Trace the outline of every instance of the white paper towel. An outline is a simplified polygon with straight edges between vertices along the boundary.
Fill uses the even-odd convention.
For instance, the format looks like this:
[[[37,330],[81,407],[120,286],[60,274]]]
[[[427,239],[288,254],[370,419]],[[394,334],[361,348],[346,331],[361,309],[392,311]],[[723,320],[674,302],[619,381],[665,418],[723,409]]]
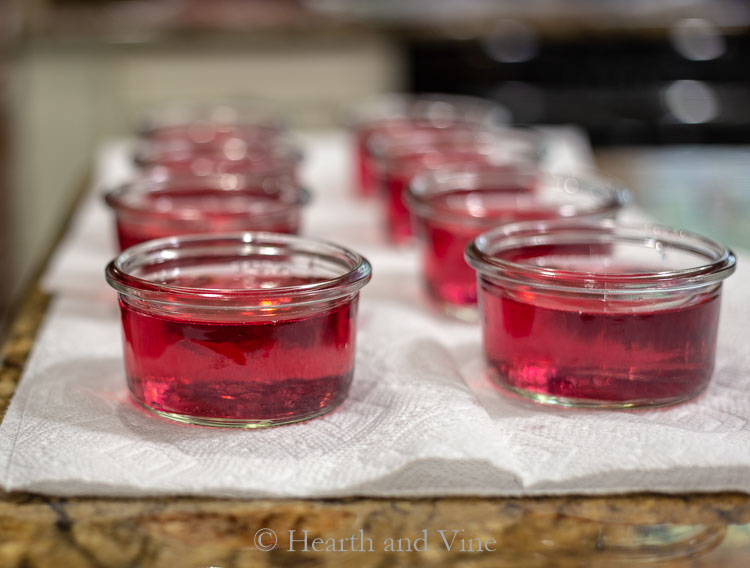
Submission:
[[[114,294],[103,281],[103,264],[113,255],[110,221],[98,198],[87,200],[44,282],[56,294],[19,388],[0,429],[0,481],[6,490],[27,490],[66,495],[145,495],[178,494],[257,497],[402,496],[474,494],[517,495],[643,491],[750,490],[750,344],[744,340],[750,320],[750,275],[741,259],[738,271],[725,286],[716,374],[708,391],[695,401],[668,409],[631,412],[589,411],[547,408],[502,396],[483,378],[479,328],[442,318],[430,311],[420,293],[417,258],[413,250],[394,250],[381,243],[373,204],[346,199],[347,159],[341,135],[306,138],[310,151],[306,175],[320,197],[310,212],[308,234],[341,241],[369,256],[374,266],[373,281],[362,292],[356,374],[349,400],[333,414],[310,422],[261,431],[239,431],[185,426],[159,419],[136,407],[128,398],[122,365],[119,320]],[[100,186],[123,168],[124,145],[114,143],[103,153]]]

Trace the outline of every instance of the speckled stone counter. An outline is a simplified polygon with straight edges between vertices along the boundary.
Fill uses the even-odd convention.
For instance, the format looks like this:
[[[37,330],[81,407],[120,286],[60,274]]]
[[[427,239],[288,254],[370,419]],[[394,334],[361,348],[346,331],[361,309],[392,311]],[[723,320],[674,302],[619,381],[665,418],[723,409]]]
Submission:
[[[733,494],[664,496],[652,495],[518,499],[463,498],[406,500],[362,499],[307,501],[236,501],[188,498],[152,499],[63,499],[47,496],[0,493],[0,567],[159,567],[368,566],[553,567],[585,566],[618,567],[636,563],[664,567],[750,567],[750,496]],[[50,297],[35,289],[23,304],[2,347],[2,366],[0,370],[0,410],[5,411],[22,371]]]

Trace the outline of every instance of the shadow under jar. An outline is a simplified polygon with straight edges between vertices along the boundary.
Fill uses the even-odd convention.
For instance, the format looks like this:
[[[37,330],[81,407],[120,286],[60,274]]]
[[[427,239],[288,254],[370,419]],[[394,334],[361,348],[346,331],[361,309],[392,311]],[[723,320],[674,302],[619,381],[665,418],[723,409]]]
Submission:
[[[415,178],[406,192],[405,199],[421,249],[423,282],[429,298],[443,312],[459,319],[474,321],[478,320],[476,274],[464,259],[465,248],[480,234],[498,226],[516,221],[561,218],[613,218],[625,201],[626,191],[610,181],[592,176],[571,176],[550,174],[533,167],[514,166],[490,167],[472,165],[424,173]]]
[[[376,159],[376,178],[382,193],[385,206],[386,229],[389,240],[395,244],[405,244],[411,240],[413,232],[409,211],[405,202],[405,191],[416,176],[422,173],[446,168],[536,165],[541,161],[544,150],[541,135],[520,129],[496,129],[483,131],[455,131],[436,133],[422,133],[398,140],[376,137],[371,140],[373,155]]]
[[[196,233],[218,233],[236,231],[262,231],[293,234],[299,233],[302,208],[310,201],[310,194],[291,177],[261,177],[232,174],[217,174],[208,176],[176,176],[161,180],[145,176],[122,186],[106,195],[105,200],[115,213],[118,238],[121,250],[142,242],[163,237]]]
[[[685,231],[656,226],[635,227],[619,226],[611,221],[592,222],[557,220],[510,224],[480,236],[466,250],[466,259],[477,272],[485,353],[490,377],[504,389],[541,403],[581,407],[623,408],[671,405],[695,397],[707,387],[713,371],[718,328],[721,282],[735,270],[735,255],[720,244]]]
[[[419,133],[434,134],[447,131],[483,129],[499,126],[507,122],[508,116],[506,109],[490,101],[476,97],[441,94],[404,95],[392,93],[371,98],[353,106],[344,113],[344,122],[353,133],[355,149],[354,155],[358,189],[361,195],[371,195],[377,192],[377,182],[375,170],[375,160],[371,150],[370,138],[383,136],[393,139],[400,139]]]
[[[347,397],[354,370],[358,291],[370,280],[371,268],[367,259],[339,246],[292,236],[266,233],[239,233],[180,237],[156,240],[128,249],[109,264],[105,272],[110,285],[118,291],[123,331],[124,360],[129,392],[138,403],[154,413],[178,421],[201,425],[255,428],[296,422],[325,414],[340,405]]]

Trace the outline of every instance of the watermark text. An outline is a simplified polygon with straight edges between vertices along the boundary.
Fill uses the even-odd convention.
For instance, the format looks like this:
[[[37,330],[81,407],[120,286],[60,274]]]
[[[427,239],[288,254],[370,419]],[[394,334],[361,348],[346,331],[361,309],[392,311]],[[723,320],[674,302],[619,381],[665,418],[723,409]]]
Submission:
[[[363,529],[342,537],[322,537],[311,531],[291,529],[280,539],[276,532],[269,528],[263,528],[254,533],[254,545],[258,550],[267,551],[280,549],[292,552],[423,552],[436,549],[452,552],[469,553],[493,552],[497,550],[497,539],[469,535],[462,529],[447,529],[423,530],[415,536],[389,537],[378,540],[368,536]]]

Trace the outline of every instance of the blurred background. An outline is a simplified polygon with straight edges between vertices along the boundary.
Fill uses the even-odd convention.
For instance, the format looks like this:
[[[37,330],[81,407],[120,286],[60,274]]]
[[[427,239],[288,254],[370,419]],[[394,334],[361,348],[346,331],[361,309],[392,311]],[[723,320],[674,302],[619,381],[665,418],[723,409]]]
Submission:
[[[292,125],[302,128],[334,128],[338,109],[374,93],[392,91],[464,93],[493,99],[508,107],[515,123],[579,124],[590,137],[599,167],[631,185],[640,204],[663,222],[702,232],[736,247],[750,246],[750,4],[742,0],[175,0],[0,0],[0,259],[5,272],[0,281],[0,327],[40,269],[84,185],[97,145],[105,138],[130,134],[138,110],[163,100],[248,95],[278,100],[288,109]]]

